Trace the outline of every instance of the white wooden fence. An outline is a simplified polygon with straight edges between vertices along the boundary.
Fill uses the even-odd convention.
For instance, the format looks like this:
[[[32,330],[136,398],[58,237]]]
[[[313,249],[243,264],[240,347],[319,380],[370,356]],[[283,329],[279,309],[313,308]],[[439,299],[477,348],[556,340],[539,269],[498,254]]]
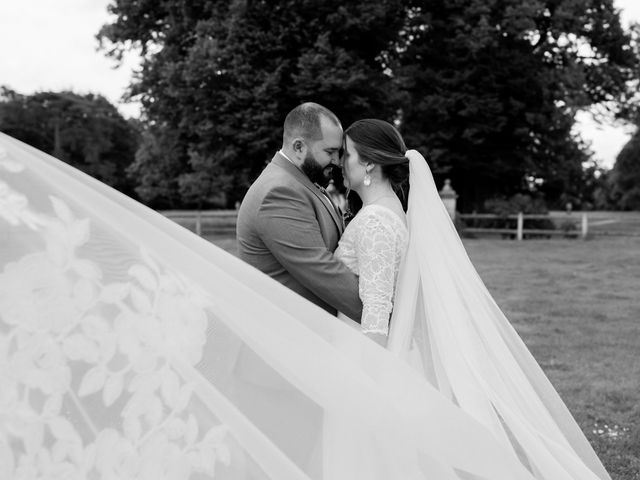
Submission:
[[[497,228],[465,227],[462,231],[470,233],[498,234],[514,236],[520,241],[527,237],[538,236],[558,236],[587,238],[588,234],[588,217],[586,212],[580,213],[579,220],[575,215],[571,214],[559,216],[553,216],[546,214],[523,214],[522,212],[515,215],[509,215],[503,216],[492,214],[461,214],[457,213],[455,217],[465,220],[515,220],[515,228]],[[560,228],[554,229],[547,229],[525,228],[525,220],[548,220],[556,223],[560,222]],[[575,228],[563,228],[563,223],[570,227],[575,226]]]
[[[463,214],[457,213],[456,217],[466,220],[482,221],[501,220],[515,221],[515,228],[465,227],[464,232],[475,234],[492,234],[507,235],[522,240],[529,237],[540,236],[560,236],[576,238],[586,238],[589,232],[588,218],[586,213],[557,215],[525,214],[521,213],[514,215],[501,216],[493,214]],[[161,213],[172,220],[200,235],[235,235],[237,216],[237,210],[207,210],[205,211],[165,211]],[[552,229],[545,229],[527,228],[527,220],[550,220],[559,225],[560,228]],[[574,224],[575,228],[562,228],[565,221],[567,225]]]
[[[160,213],[186,228],[190,229],[200,236],[204,234],[227,235],[235,235],[236,224],[237,220],[237,210],[211,210],[199,211],[176,210],[172,211],[162,211]]]

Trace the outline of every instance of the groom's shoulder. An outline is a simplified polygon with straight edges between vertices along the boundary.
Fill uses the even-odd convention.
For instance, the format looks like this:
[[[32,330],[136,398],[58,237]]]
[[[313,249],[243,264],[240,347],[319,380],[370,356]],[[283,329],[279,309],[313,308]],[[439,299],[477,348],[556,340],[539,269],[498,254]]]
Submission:
[[[242,202],[241,210],[245,210],[249,209],[253,211],[259,210],[265,201],[273,200],[274,198],[301,197],[306,197],[305,192],[305,187],[288,173],[276,165],[269,164],[249,188]]]
[[[262,184],[269,185],[273,183],[283,182],[292,176],[285,170],[272,160],[264,169],[254,183],[260,185]]]
[[[295,191],[302,192],[306,189],[299,181],[283,168],[273,162],[268,165],[250,187],[248,191],[263,197],[267,194],[273,191]]]

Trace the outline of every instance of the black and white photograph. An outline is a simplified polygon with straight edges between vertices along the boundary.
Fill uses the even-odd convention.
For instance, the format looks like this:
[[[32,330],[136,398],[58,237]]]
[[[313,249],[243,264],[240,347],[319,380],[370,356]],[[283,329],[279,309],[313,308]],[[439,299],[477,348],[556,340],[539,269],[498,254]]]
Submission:
[[[640,480],[640,0],[3,0],[0,4],[0,480]]]

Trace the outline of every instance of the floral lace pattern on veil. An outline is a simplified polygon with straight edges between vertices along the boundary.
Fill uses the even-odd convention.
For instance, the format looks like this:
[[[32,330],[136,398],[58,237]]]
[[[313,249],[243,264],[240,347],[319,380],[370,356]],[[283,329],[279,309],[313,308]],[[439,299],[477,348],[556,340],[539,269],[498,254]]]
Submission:
[[[0,132],[0,479],[181,479],[306,480],[332,477],[324,465],[345,473],[353,464],[371,480],[432,478],[458,480],[463,478],[564,480],[609,478],[539,368],[513,338],[509,344],[534,374],[539,373],[537,384],[557,408],[548,428],[540,435],[543,413],[519,415],[515,407],[533,408],[540,399],[518,387],[519,402],[510,402],[501,419],[515,418],[509,428],[523,434],[517,441],[532,454],[527,465],[483,423],[457,405],[395,355],[396,350],[386,350],[279,283],[144,206],[75,169]],[[329,432],[322,419],[339,420],[341,431],[361,432],[370,448],[347,441],[340,457],[322,442]],[[403,307],[417,312],[416,302],[395,299],[393,327],[401,325]],[[425,188],[412,184],[412,192],[433,193],[433,204],[441,206],[429,172],[411,178],[432,181]],[[568,449],[564,430],[574,439],[589,467]],[[448,268],[436,267],[437,279],[427,285],[427,292],[437,291]],[[429,226],[419,238],[421,244],[435,240],[440,229]],[[426,259],[418,256],[406,263],[412,276]],[[420,284],[410,281],[397,291],[413,296]],[[472,380],[481,365],[460,371]],[[464,302],[427,302],[428,306],[460,305]],[[405,337],[389,335],[390,345],[401,344]],[[505,395],[499,394],[492,405],[503,406]],[[411,278],[400,273],[398,284]],[[536,419],[533,427],[520,419]],[[416,213],[430,209],[410,207]]]
[[[191,384],[183,380],[171,364],[174,357],[193,366],[200,361],[206,339],[207,309],[212,305],[210,297],[183,276],[163,268],[143,249],[139,249],[138,262],[130,265],[118,281],[108,281],[97,262],[82,257],[81,250],[92,241],[90,219],[78,217],[61,198],[50,196],[52,214],[32,209],[28,197],[0,179],[0,221],[36,232],[42,247],[4,265],[0,274],[0,478],[187,478],[193,471],[213,476],[218,463],[229,464],[226,428],[221,424],[202,425],[187,406],[197,401]],[[27,168],[0,149],[0,171],[19,176]]]

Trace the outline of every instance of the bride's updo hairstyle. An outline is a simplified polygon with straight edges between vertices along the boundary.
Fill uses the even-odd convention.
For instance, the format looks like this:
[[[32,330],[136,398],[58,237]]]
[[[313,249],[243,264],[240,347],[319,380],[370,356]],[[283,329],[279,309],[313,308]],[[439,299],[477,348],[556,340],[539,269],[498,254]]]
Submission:
[[[361,160],[365,162],[371,162],[381,166],[382,175],[389,180],[394,191],[401,201],[404,209],[407,210],[409,167],[409,162],[405,155],[407,148],[401,135],[395,127],[386,121],[375,119],[363,119],[355,122],[346,129],[344,135],[350,137]]]

